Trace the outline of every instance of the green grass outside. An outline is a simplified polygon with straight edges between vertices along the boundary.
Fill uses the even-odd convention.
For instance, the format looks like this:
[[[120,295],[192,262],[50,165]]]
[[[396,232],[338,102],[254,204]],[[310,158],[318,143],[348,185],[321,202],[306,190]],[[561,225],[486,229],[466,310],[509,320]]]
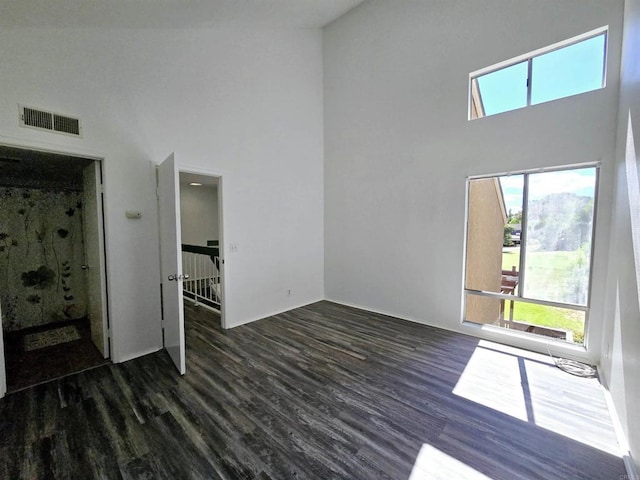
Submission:
[[[582,344],[584,340],[584,313],[580,311],[564,309],[536,304],[521,302],[516,302],[514,306],[514,320],[522,321],[536,325],[567,329],[573,331],[573,343]],[[573,261],[578,252],[530,252],[527,257],[531,264],[540,267],[528,273],[526,281],[532,284],[546,281],[556,271],[564,271]],[[513,265],[519,270],[520,249],[515,249],[510,251],[503,250],[502,263],[502,269],[511,270]],[[505,318],[508,314],[508,301],[505,306]]]

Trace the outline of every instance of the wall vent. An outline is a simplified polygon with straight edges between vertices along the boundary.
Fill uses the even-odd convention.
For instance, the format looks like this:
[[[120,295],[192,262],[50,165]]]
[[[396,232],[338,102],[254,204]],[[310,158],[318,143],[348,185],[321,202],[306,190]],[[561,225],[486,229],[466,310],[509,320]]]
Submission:
[[[81,137],[81,127],[79,119],[31,107],[20,105],[20,111],[19,120],[22,127],[32,128],[70,135],[72,136]]]

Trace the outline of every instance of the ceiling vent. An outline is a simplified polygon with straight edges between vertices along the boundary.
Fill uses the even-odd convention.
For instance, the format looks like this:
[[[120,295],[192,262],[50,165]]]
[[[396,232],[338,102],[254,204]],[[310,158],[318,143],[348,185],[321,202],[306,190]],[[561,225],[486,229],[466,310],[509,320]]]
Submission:
[[[79,119],[39,109],[20,105],[20,126],[70,135],[72,136],[81,137],[81,127]]]

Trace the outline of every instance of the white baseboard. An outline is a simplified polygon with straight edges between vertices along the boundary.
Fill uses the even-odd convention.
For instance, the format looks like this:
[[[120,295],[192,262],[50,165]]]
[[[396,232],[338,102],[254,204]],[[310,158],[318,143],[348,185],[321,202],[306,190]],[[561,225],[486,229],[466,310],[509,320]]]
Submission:
[[[613,400],[607,386],[604,381],[604,377],[598,364],[598,373],[603,389],[609,413],[610,413],[616,436],[620,449],[621,456],[627,473],[626,478],[620,480],[640,480],[640,476],[637,470],[629,449],[628,443],[614,405]],[[395,318],[420,324],[464,334],[466,333],[444,328],[440,326],[430,324],[421,320],[392,313],[341,301],[329,298],[325,298],[326,301],[353,308],[360,310],[367,311]],[[517,347],[521,349],[527,347]]]
[[[598,364],[598,374],[604,393],[605,399],[613,424],[623,461],[627,474],[626,478],[621,480],[640,480],[640,476],[637,470],[630,451],[627,438],[622,427],[622,424],[616,410],[611,393],[610,393],[600,366]]]
[[[639,476],[633,460],[630,453],[623,456],[623,460],[627,474],[627,478],[623,480],[640,480],[640,476]]]
[[[457,331],[449,329],[445,327],[434,325],[419,319],[411,317],[401,315],[360,305],[346,302],[329,298],[325,298],[326,301],[340,305],[353,308],[364,311],[370,312],[395,318],[423,325],[450,331],[455,331],[456,333],[460,333],[464,335],[464,333]]]
[[[271,317],[277,315],[288,312],[292,310],[310,305],[318,302],[324,300],[323,298],[318,298],[317,300],[307,301],[301,304],[297,304],[281,310],[273,312],[257,318],[251,319],[246,320],[235,323],[223,328],[230,329],[234,328],[251,323]]]

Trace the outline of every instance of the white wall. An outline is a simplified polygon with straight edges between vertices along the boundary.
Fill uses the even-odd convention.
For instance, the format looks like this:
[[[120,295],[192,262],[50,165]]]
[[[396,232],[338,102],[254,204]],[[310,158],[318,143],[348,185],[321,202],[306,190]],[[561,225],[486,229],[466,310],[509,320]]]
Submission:
[[[120,361],[160,347],[159,253],[155,190],[155,164],[175,150],[178,165],[214,171],[223,176],[225,249],[230,242],[238,245],[238,252],[226,255],[226,312],[229,327],[323,298],[323,202],[322,47],[320,30],[266,30],[235,28],[210,30],[4,29],[0,32],[0,86],[0,135],[82,149],[105,157],[109,296],[115,360]],[[18,127],[17,102],[81,117],[85,134],[81,140]],[[125,219],[125,209],[142,210],[141,220]]]
[[[618,138],[616,158],[616,185],[607,288],[606,324],[602,342],[602,372],[610,391],[623,428],[628,438],[632,458],[635,462],[636,470],[640,472],[640,268],[640,187],[638,183],[640,152],[640,0],[625,0],[625,13],[620,100],[618,123]]]
[[[217,187],[205,185],[200,186],[180,185],[181,229],[182,243],[192,245],[207,246],[207,240],[219,240],[218,233],[218,194]]]
[[[465,208],[465,180],[466,176],[587,162],[602,162],[595,258],[589,350],[592,359],[599,358],[613,175],[613,163],[618,90],[622,0],[489,0],[478,2],[369,0],[325,28],[324,47],[325,79],[325,287],[327,298],[458,331],[488,336],[476,328],[461,326]],[[605,25],[610,25],[607,89],[468,122],[468,73]]]

